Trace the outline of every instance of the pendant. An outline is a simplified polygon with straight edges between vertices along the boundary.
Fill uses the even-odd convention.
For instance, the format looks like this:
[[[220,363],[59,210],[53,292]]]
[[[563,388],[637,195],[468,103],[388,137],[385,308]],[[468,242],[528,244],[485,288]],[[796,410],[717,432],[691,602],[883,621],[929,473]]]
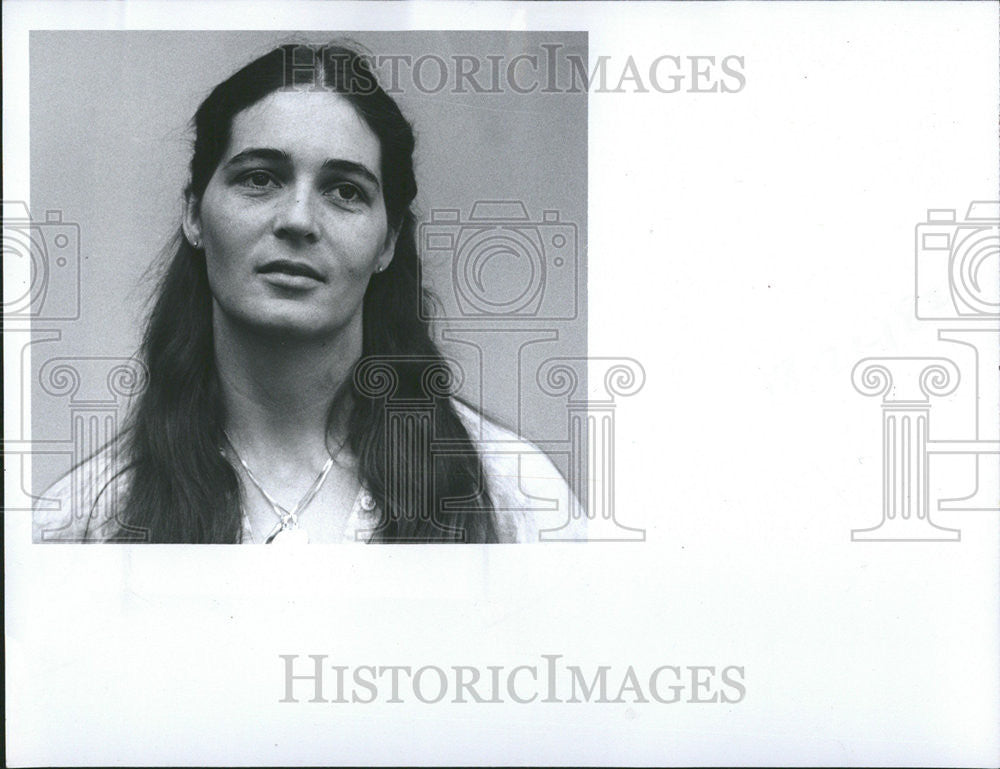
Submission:
[[[286,545],[301,545],[308,544],[309,540],[308,533],[305,529],[299,528],[288,528],[279,530],[268,543]]]

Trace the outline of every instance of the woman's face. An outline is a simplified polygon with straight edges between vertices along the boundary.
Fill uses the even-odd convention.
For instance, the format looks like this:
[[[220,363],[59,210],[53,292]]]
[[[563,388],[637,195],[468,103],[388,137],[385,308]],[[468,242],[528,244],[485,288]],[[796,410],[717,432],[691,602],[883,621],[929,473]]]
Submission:
[[[205,249],[209,282],[215,301],[214,312],[222,312],[233,322],[268,331],[304,337],[330,336],[354,323],[358,330],[362,300],[371,274],[391,260],[396,235],[389,231],[382,189],[379,140],[347,100],[334,92],[276,92],[235,115],[228,145],[200,201],[189,199],[185,224],[186,235]]]

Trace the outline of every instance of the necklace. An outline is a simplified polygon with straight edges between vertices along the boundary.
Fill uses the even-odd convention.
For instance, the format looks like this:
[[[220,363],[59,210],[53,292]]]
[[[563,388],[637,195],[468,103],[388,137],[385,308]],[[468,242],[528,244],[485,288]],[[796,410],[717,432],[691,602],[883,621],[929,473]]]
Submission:
[[[330,456],[319,474],[305,493],[290,511],[279,503],[268,493],[236,449],[234,442],[225,430],[222,431],[236,458],[242,466],[251,482],[265,499],[279,520],[272,531],[265,539],[265,543],[286,544],[304,544],[309,542],[307,530],[299,527],[298,516],[310,504],[325,482],[333,466],[335,457]],[[249,525],[249,519],[244,509],[244,518]],[[252,525],[249,527],[252,541],[253,537]]]

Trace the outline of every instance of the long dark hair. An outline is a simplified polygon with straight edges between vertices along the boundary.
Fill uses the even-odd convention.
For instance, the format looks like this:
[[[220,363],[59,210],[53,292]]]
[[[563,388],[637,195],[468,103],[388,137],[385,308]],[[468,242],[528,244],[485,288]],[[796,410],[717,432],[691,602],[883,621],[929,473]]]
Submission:
[[[390,226],[398,232],[393,260],[384,271],[372,276],[364,297],[362,355],[351,376],[334,396],[327,423],[329,430],[336,409],[348,408],[346,441],[357,457],[359,478],[374,498],[383,517],[372,533],[372,541],[399,542],[452,541],[496,542],[497,529],[480,457],[452,402],[448,365],[433,342],[427,320],[431,299],[422,288],[412,203],[417,191],[413,165],[414,135],[395,102],[379,85],[367,57],[347,47],[284,45],[257,59],[217,86],[198,108],[193,121],[195,136],[187,194],[200,200],[228,144],[232,122],[237,113],[282,88],[326,88],[346,97],[380,141],[384,201]],[[148,370],[148,386],[135,403],[122,436],[127,486],[114,540],[190,543],[229,543],[241,540],[242,520],[239,478],[229,461],[220,452],[224,436],[219,382],[214,357],[212,302],[204,251],[195,248],[179,233],[149,317],[140,353]]]

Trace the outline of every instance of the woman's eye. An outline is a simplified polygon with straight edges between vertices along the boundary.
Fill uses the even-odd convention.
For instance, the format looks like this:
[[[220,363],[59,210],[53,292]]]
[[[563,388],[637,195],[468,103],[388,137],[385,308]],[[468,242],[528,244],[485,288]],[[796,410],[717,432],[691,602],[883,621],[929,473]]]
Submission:
[[[246,186],[252,188],[265,188],[275,185],[274,179],[270,173],[258,170],[247,173],[241,178],[241,182]]]
[[[363,202],[364,196],[361,190],[353,184],[343,183],[335,186],[331,188],[330,192],[336,200],[343,202],[352,203]]]

